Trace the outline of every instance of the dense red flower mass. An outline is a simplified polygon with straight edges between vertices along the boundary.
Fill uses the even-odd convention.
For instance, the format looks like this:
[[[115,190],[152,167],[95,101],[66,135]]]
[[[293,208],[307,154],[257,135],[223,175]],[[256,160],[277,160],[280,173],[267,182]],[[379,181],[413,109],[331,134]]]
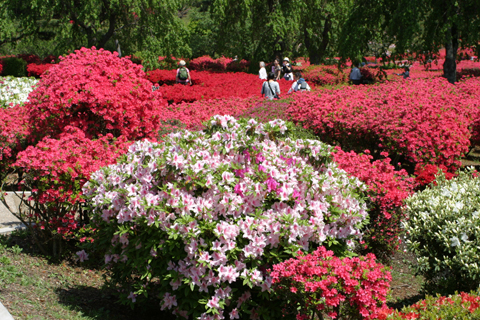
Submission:
[[[323,247],[319,247],[314,253],[307,255],[300,254],[296,259],[290,259],[273,266],[273,270],[270,274],[272,278],[272,288],[287,301],[296,314],[297,304],[299,308],[297,319],[310,319],[309,315],[312,310],[318,310],[327,314],[334,319],[338,317],[342,318],[340,313],[355,315],[355,318],[368,319],[377,319],[377,315],[384,310],[391,279],[390,272],[385,269],[383,265],[376,263],[374,254],[369,254],[365,257],[343,258],[334,257],[332,251],[328,251]]]
[[[321,96],[314,93],[298,95],[291,104],[288,111],[293,120],[318,134],[321,140],[333,144],[339,144],[345,150],[372,150],[386,151],[404,163],[425,163],[442,164],[451,169],[460,165],[459,159],[468,151],[472,134],[469,129],[478,118],[479,110],[479,96],[473,93],[473,88],[480,87],[480,81],[475,78],[466,81],[460,86],[451,85],[445,79],[418,80],[391,82],[374,86],[365,86],[343,87],[339,89],[323,90]]]
[[[102,49],[98,50],[83,48],[62,59],[60,63],[52,66],[49,71],[40,81],[38,87],[29,95],[30,121],[37,139],[47,135],[58,136],[66,125],[78,127],[89,137],[96,137],[101,134],[111,133],[115,136],[125,135],[129,139],[136,139],[155,135],[159,127],[158,116],[163,104],[159,93],[152,92],[150,82],[145,79],[145,75],[140,66],[136,65],[126,58],[118,58],[116,53],[111,53]]]
[[[27,67],[28,76],[32,76],[39,77],[53,66],[54,65],[50,63],[40,64],[30,63],[32,64],[28,64]]]
[[[48,210],[36,211],[33,218],[45,228],[50,228],[65,235],[78,227],[75,211],[72,213],[61,209],[76,204],[80,199],[82,186],[90,178],[90,174],[102,167],[114,163],[118,157],[126,152],[130,144],[124,136],[115,139],[110,133],[95,140],[89,140],[79,128],[67,126],[57,139],[46,137],[34,146],[30,146],[18,154],[18,159],[14,165],[33,177],[34,181],[32,197],[38,204],[45,204]]]

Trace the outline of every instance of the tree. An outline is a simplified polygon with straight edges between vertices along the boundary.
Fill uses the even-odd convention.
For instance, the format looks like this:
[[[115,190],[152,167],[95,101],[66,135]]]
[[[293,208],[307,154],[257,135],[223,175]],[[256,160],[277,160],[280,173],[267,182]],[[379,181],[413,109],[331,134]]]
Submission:
[[[44,1],[28,0],[6,0],[1,2],[0,9],[3,15],[1,25],[7,27],[0,31],[0,45],[11,43],[15,44],[19,40],[37,38],[43,33],[49,32],[57,45],[52,51],[63,53],[67,50],[77,49],[82,46],[115,49],[115,42],[120,43],[124,52],[130,53],[147,48],[159,54],[166,55],[189,55],[188,41],[184,41],[188,35],[185,25],[178,16],[178,11],[182,6],[181,0],[48,0]]]
[[[311,63],[318,63],[331,54],[341,26],[347,16],[350,0],[308,0],[302,1],[280,0],[215,0],[212,6],[212,15],[218,26],[219,30],[218,37],[224,41],[219,41],[219,52],[228,52],[232,55],[237,54],[252,61],[269,60],[286,55],[295,57],[301,55],[309,55]]]
[[[476,0],[356,0],[354,6],[342,32],[339,44],[340,55],[345,58],[355,58],[365,53],[368,49],[368,44],[374,41],[388,45],[395,44],[395,54],[408,54],[412,53],[425,54],[436,52],[443,47],[447,50],[443,67],[445,76],[451,84],[456,81],[456,61],[458,49],[474,47],[479,52],[480,48],[477,44],[480,40],[480,1]]]

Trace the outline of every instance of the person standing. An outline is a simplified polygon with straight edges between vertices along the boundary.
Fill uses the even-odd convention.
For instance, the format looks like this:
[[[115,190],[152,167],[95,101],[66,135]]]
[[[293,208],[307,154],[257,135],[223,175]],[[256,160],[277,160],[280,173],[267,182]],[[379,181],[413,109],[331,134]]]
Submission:
[[[352,69],[349,78],[355,86],[356,85],[360,85],[361,83],[362,74],[361,74],[360,70],[357,66],[357,62],[355,61],[352,65]]]
[[[262,60],[260,63],[259,78],[263,80],[267,80],[267,72],[265,66],[265,64]]]
[[[275,75],[275,81],[281,80],[279,79],[281,78],[282,66],[280,64],[278,59],[275,59],[273,64],[272,67],[272,71]]]
[[[288,92],[288,94],[293,93],[291,92],[296,92],[301,91],[299,92],[310,91],[311,89],[310,87],[303,77],[300,71],[296,71],[294,75],[294,80],[295,80],[290,89]]]
[[[190,72],[188,68],[186,68],[186,62],[183,60],[182,59],[179,63],[179,67],[180,66],[177,70],[176,77],[176,83],[182,84],[185,85],[189,84],[192,85],[190,74]]]
[[[261,95],[271,100],[275,99],[279,99],[280,92],[280,88],[279,84],[275,81],[274,82],[275,76],[276,75],[272,72],[268,74],[268,80],[263,83],[261,91]]]
[[[289,58],[287,57],[285,57],[283,63],[283,67],[284,79],[289,81],[293,81],[293,71],[292,67],[289,62]]]

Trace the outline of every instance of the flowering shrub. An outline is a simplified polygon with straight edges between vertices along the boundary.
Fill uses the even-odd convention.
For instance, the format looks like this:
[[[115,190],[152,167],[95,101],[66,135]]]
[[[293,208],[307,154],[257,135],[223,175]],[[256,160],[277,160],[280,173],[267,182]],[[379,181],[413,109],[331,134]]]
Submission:
[[[310,255],[304,255],[300,252],[299,256],[273,266],[273,271],[269,274],[272,278],[272,290],[286,302],[283,308],[284,316],[292,313],[300,320],[313,319],[315,314],[319,314],[319,319],[323,319],[322,313],[334,319],[377,319],[378,313],[384,310],[391,279],[390,273],[382,265],[375,262],[375,256],[369,253],[366,257],[344,258],[333,257],[333,251],[327,251],[324,247],[320,247]]]
[[[349,174],[357,178],[363,182],[368,186],[368,190],[367,194],[370,201],[368,208],[369,218],[369,222],[365,229],[363,239],[364,243],[363,252],[373,252],[378,257],[385,261],[389,260],[397,249],[400,243],[400,235],[402,231],[401,223],[405,216],[402,211],[401,208],[405,199],[412,194],[415,184],[413,178],[410,178],[405,170],[396,171],[389,158],[374,161],[368,150],[363,154],[356,154],[354,151],[346,152],[337,147],[333,154],[334,159],[338,166]]]
[[[480,298],[477,293],[469,293],[462,292],[459,294],[452,295],[447,297],[441,296],[436,297],[428,296],[423,300],[411,306],[403,308],[401,312],[394,310],[390,310],[389,314],[378,318],[381,320],[390,319],[388,320],[413,319],[431,320],[444,319],[476,319],[480,318]]]
[[[469,130],[475,115],[479,113],[479,97],[464,88],[479,88],[480,80],[470,78],[463,86],[455,87],[443,79],[427,80],[416,80],[387,83],[375,86],[359,86],[328,90],[323,90],[321,96],[307,93],[297,96],[287,111],[293,120],[318,134],[321,140],[333,144],[337,144],[346,150],[354,150],[358,152],[365,150],[378,150],[374,157],[378,158],[381,151],[386,151],[395,157],[395,164],[399,160],[406,165],[411,164],[412,168],[418,163],[444,165],[450,169],[460,166],[459,160],[468,150],[471,134]]]
[[[17,154],[23,147],[26,139],[30,132],[30,128],[28,124],[28,111],[24,106],[20,105],[13,108],[4,109],[0,107],[0,181],[2,181],[13,169],[11,165],[15,162]]]
[[[265,272],[268,267],[294,255],[300,249],[311,251],[319,244],[328,245],[342,250],[359,236],[366,215],[364,203],[358,199],[358,193],[363,190],[363,184],[355,178],[350,178],[332,162],[331,147],[316,140],[293,140],[285,138],[291,125],[280,120],[258,125],[255,120],[236,120],[229,116],[215,116],[209,122],[205,131],[173,133],[165,137],[163,143],[138,142],[131,146],[126,157],[118,163],[97,171],[85,186],[84,191],[92,205],[94,226],[97,231],[93,249],[106,251],[105,264],[111,271],[111,282],[122,287],[120,294],[122,301],[131,303],[154,287],[158,290],[162,309],[168,309],[181,316],[205,319],[221,318],[229,314],[232,319],[243,313],[257,314],[265,318],[278,319],[277,310],[262,307],[269,298],[270,279]]]
[[[188,67],[192,70],[205,71],[226,72],[247,71],[250,63],[245,60],[235,61],[230,58],[222,57],[217,59],[213,59],[209,56],[203,56],[191,60]]]
[[[44,138],[35,146],[30,146],[18,154],[18,158],[14,166],[23,171],[25,175],[20,183],[24,192],[28,190],[32,192],[30,199],[35,204],[26,212],[20,212],[17,216],[28,226],[34,222],[39,229],[37,243],[44,253],[49,253],[56,257],[61,254],[61,242],[63,237],[69,236],[83,223],[87,221],[79,205],[83,202],[81,198],[82,193],[81,189],[85,182],[90,178],[90,174],[101,167],[114,163],[117,157],[125,153],[130,143],[123,137],[116,139],[110,134],[95,140],[89,140],[80,129],[72,127],[66,127],[64,132],[60,134],[59,139]],[[54,252],[48,252],[49,248]]]
[[[126,58],[118,58],[117,53],[101,50],[83,48],[62,59],[60,63],[53,65],[40,81],[38,87],[29,95],[30,121],[38,139],[48,135],[56,136],[61,133],[64,127],[68,125],[77,127],[86,133],[87,137],[94,137],[111,133],[115,136],[123,135],[130,139],[154,136],[159,127],[158,115],[162,108],[162,102],[158,93],[151,90],[151,84],[145,79],[145,75],[140,66],[136,65]]]
[[[418,164],[415,169],[415,180],[418,186],[423,187],[435,181],[435,176],[438,174],[439,170],[443,172],[443,174],[447,180],[452,179],[455,175],[452,173],[448,172],[446,167],[442,165],[438,166],[430,164],[423,166]]]
[[[23,78],[7,77],[0,77],[0,108],[5,108],[12,107],[18,104],[28,102],[28,97],[30,92],[34,90],[34,88],[38,82],[38,80],[31,78],[21,77]]]
[[[424,190],[415,194],[406,200],[406,213],[409,219],[405,221],[405,229],[409,235],[407,242],[407,247],[417,258],[414,270],[425,277],[428,288],[434,291],[452,292],[456,290],[467,290],[479,288],[480,280],[480,268],[478,264],[478,259],[480,244],[480,178],[474,178],[471,171],[459,173],[457,177],[447,181],[441,173],[436,177],[436,185],[431,185]]]
[[[33,64],[28,64],[27,67],[28,76],[33,76],[38,78],[45,72],[51,68],[53,64],[49,63],[41,64],[37,64],[31,63]]]

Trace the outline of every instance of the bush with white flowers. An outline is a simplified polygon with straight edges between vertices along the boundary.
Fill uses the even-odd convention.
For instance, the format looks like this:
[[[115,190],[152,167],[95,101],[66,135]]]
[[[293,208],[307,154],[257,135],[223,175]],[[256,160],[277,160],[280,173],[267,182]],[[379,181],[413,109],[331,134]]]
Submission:
[[[408,219],[404,224],[408,235],[407,248],[416,255],[417,260],[414,266],[415,271],[424,276],[427,281],[427,289],[444,293],[465,290],[478,289],[480,282],[480,178],[470,170],[466,172],[460,172],[458,177],[447,181],[441,172],[437,177],[436,183],[423,191],[415,194],[406,200],[406,211]]]
[[[33,90],[34,86],[37,84],[38,80],[32,77],[33,78],[24,77],[20,78],[10,77],[0,77],[0,107],[5,108],[12,107],[18,104],[27,102],[29,93]]]
[[[330,146],[316,140],[294,140],[287,137],[292,124],[277,120],[262,125],[253,120],[236,120],[229,116],[214,116],[208,123],[204,131],[171,133],[161,144],[144,141],[134,143],[119,164],[100,169],[84,187],[84,192],[92,208],[95,233],[92,248],[105,252],[105,264],[110,271],[111,283],[119,288],[119,294],[124,302],[133,303],[146,293],[157,292],[162,309],[168,309],[179,316],[203,319],[236,319],[246,316],[277,319],[280,311],[278,306],[270,305],[270,279],[267,270],[274,264],[292,257],[300,248],[310,253],[320,244],[334,249],[346,248],[358,238],[367,215],[365,204],[360,195],[366,188],[357,178],[351,178],[333,162]]]

